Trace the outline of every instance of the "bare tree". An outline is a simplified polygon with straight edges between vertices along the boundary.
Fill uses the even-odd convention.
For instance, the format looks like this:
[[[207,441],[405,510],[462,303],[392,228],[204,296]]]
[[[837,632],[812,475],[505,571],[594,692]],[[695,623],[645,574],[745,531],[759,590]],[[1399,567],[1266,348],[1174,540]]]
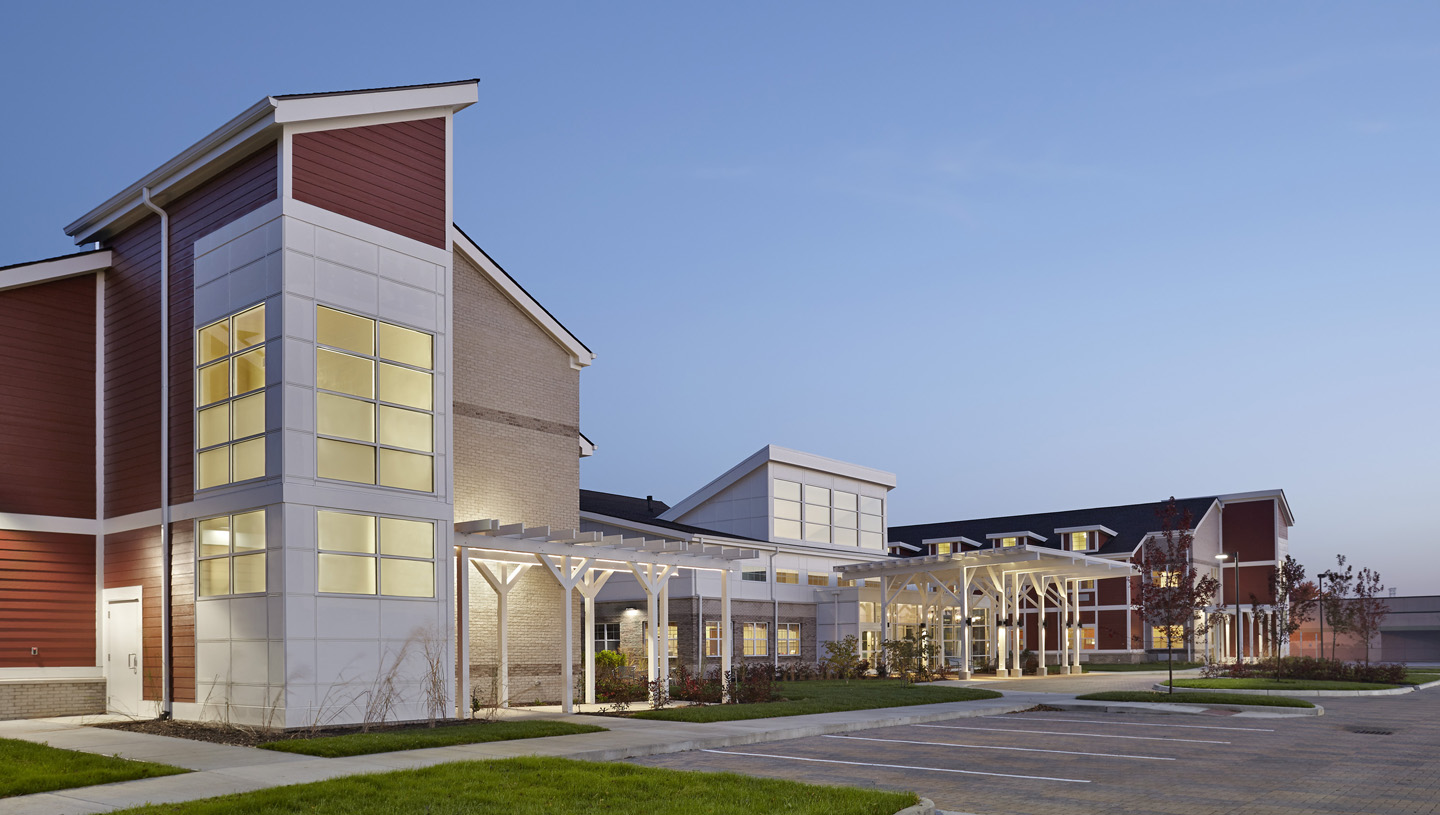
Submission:
[[[1220,584],[1212,575],[1199,576],[1193,560],[1193,519],[1189,511],[1178,510],[1173,498],[1157,512],[1163,529],[1158,536],[1150,536],[1141,549],[1138,565],[1142,572],[1137,593],[1133,596],[1132,607],[1146,625],[1161,632],[1166,647],[1170,690],[1173,694],[1173,664],[1175,650],[1192,643],[1197,633],[1203,633],[1209,623],[1203,612],[1213,601]]]
[[[1389,606],[1380,596],[1385,589],[1378,572],[1366,567],[1359,572],[1354,583],[1355,598],[1347,603],[1351,631],[1359,637],[1365,649],[1365,664],[1369,666],[1370,643],[1380,632],[1381,625],[1389,613]]]
[[[1354,579],[1353,566],[1347,565],[1344,554],[1336,554],[1336,569],[1316,575],[1322,580],[1320,584],[1322,624],[1328,622],[1331,627],[1331,659],[1335,658],[1338,635],[1351,632],[1350,608],[1347,599]],[[1321,644],[1323,654],[1323,638]]]

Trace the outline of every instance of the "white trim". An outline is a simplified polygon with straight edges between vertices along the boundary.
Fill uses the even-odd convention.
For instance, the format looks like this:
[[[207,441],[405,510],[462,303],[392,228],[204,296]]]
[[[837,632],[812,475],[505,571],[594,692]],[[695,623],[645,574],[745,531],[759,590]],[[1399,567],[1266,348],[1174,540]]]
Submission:
[[[161,522],[161,512],[159,508],[105,519],[99,523],[101,533],[106,535],[154,526],[159,526]],[[177,513],[172,509],[172,519],[184,519]]]
[[[103,532],[103,520],[105,516],[106,456],[105,434],[106,422],[105,377],[106,372],[105,311],[106,274],[102,271],[96,274],[95,333],[95,388],[94,392],[95,420],[95,537],[95,632],[103,631],[104,615],[103,591],[105,584],[105,538]],[[100,666],[103,660],[103,637],[95,636],[95,665]]]
[[[983,543],[971,539],[963,536],[955,536],[951,537],[931,538],[921,540],[921,543],[926,545],[940,543],[964,543],[976,547],[984,547]]]
[[[1239,503],[1270,499],[1276,499],[1281,507],[1286,526],[1294,526],[1295,522],[1283,489],[1277,489],[1225,494],[1216,497],[1222,503]]]
[[[887,548],[893,548],[900,547],[917,552],[922,551],[922,547],[908,543],[897,541],[886,543]]]
[[[462,254],[497,288],[558,344],[570,354],[572,368],[578,370],[591,364],[596,355],[587,348],[498,266],[483,250],[470,240],[458,229],[452,227],[450,231],[454,249]]]
[[[299,121],[285,124],[285,130],[287,135],[366,127],[448,117],[452,111],[447,106],[412,110],[388,111],[327,119]]]
[[[457,111],[478,102],[478,80],[472,80],[438,87],[415,87],[359,92],[339,92],[331,94],[304,95],[300,98],[268,97],[264,101],[273,106],[275,122],[284,124],[304,121],[373,115],[392,112],[408,112],[433,108],[448,108]]]
[[[596,450],[596,445],[582,434],[578,435],[579,451],[579,456],[583,458],[593,456]]]
[[[1100,531],[1104,532],[1112,537],[1118,537],[1119,533],[1103,525],[1087,525],[1059,528],[1053,530],[1055,534],[1060,535],[1075,532],[1081,532]]]
[[[14,267],[0,271],[0,291],[23,287],[102,271],[113,265],[113,254],[109,249],[100,251],[36,262]]]
[[[93,519],[58,516],[31,515],[15,513],[0,513],[0,528],[5,530],[61,534],[94,535],[98,534],[98,523]]]
[[[807,469],[861,481],[892,489],[897,485],[896,476],[892,473],[824,457],[771,444],[763,447],[659,516],[665,520],[678,520],[685,514],[763,465],[772,462],[783,463]]]
[[[1031,531],[1016,531],[1012,532],[988,533],[985,537],[990,540],[995,540],[1010,537],[1021,538],[1028,537],[1043,542],[1047,540],[1047,538]]]
[[[709,534],[691,533],[651,524],[582,510],[579,515],[582,522],[587,521],[630,530],[662,538],[695,542],[712,543],[739,548],[754,548],[769,551],[775,548],[767,543],[730,538],[721,534]]]
[[[0,668],[0,684],[29,684],[58,683],[70,681],[91,681],[104,679],[103,668],[98,665],[82,667],[32,667]]]

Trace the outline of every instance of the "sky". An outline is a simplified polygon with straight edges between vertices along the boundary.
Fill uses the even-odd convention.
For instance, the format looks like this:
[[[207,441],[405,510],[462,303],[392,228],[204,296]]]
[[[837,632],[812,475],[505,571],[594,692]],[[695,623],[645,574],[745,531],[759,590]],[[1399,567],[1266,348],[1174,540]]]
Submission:
[[[415,3],[185,3],[31,3],[10,8],[0,36],[0,75],[6,79],[0,266],[74,251],[62,227],[265,96],[479,78],[479,103],[456,116],[456,221],[599,356],[582,374],[582,427],[599,451],[581,464],[582,487],[678,501],[767,443],[783,445],[896,473],[888,517],[895,525],[1283,488],[1296,515],[1290,550],[1315,574],[1342,552],[1404,594],[1440,594],[1435,520],[1440,404],[1440,6],[1433,3],[982,4],[978,3]]]

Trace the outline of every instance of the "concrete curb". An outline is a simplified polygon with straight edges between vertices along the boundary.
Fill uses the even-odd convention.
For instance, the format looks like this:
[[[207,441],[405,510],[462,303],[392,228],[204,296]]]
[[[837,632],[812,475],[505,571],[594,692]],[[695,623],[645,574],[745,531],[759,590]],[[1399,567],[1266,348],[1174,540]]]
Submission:
[[[1100,710],[1107,713],[1148,713],[1198,715],[1214,709],[1227,710],[1270,718],[1296,716],[1325,716],[1324,708],[1318,704],[1312,708],[1289,708],[1220,704],[1144,703],[1121,703],[1078,700],[1074,702],[1044,702],[1048,706],[1071,711],[1093,711]]]
[[[1174,690],[1190,692],[1207,692],[1290,697],[1349,697],[1402,695],[1414,692],[1422,686],[1408,686],[1391,689],[1368,690],[1283,690],[1210,688],[1191,687],[1177,685]],[[1162,684],[1155,684],[1151,689],[1165,693],[1169,688]]]
[[[899,811],[894,815],[934,815],[936,809],[934,803],[929,799],[921,797],[916,805],[910,806]]]

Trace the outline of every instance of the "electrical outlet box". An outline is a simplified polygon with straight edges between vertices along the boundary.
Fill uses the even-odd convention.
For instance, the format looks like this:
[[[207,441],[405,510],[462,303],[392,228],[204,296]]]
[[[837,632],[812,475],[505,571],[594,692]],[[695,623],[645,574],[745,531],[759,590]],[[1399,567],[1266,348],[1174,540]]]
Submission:
[[[31,650],[31,655],[34,656],[38,656],[38,648],[34,647],[33,647],[29,650]]]

